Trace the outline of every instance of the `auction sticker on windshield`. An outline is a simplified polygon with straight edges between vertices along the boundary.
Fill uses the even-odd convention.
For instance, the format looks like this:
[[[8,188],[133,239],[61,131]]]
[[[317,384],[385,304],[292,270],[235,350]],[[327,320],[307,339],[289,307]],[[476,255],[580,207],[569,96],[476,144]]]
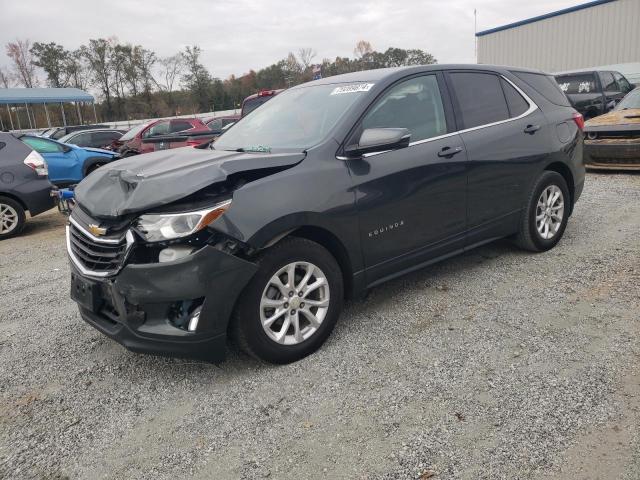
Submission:
[[[348,85],[337,87],[332,91],[330,95],[334,95],[350,93],[362,92],[366,92],[370,90],[374,85],[373,83],[362,83],[356,84]]]

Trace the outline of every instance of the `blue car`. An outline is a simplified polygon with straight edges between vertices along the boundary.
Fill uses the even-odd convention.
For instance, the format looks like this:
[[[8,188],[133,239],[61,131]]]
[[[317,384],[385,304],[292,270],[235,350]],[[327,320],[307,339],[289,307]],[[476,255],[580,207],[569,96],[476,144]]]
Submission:
[[[86,147],[79,147],[75,145],[61,143],[51,139],[28,135],[24,135],[19,138],[26,144],[42,155],[47,163],[49,180],[54,186],[62,188],[79,183],[83,178],[99,167],[118,158],[119,154],[112,151]]]

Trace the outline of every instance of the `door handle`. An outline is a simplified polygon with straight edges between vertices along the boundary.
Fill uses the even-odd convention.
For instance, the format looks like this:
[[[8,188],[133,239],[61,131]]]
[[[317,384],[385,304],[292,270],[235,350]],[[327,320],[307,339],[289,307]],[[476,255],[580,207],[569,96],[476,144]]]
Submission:
[[[528,126],[524,129],[524,133],[530,134],[534,134],[536,132],[541,129],[540,125],[526,125]]]
[[[463,148],[459,146],[455,147],[451,147],[445,146],[447,147],[444,147],[439,151],[437,155],[440,157],[450,158],[455,155],[463,151]]]

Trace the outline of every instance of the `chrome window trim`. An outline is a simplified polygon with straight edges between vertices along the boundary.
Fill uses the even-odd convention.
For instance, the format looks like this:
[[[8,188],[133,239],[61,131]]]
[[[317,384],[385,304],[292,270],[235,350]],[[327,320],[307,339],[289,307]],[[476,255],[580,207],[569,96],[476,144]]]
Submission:
[[[469,132],[491,127],[513,121],[519,120],[529,115],[539,109],[536,103],[521,89],[514,83],[503,75],[499,74],[498,76],[510,84],[525,100],[529,104],[529,108],[519,116],[506,119],[465,129],[459,130],[427,139],[419,140],[414,142],[410,142],[407,148],[418,145],[434,141]],[[389,152],[390,150],[365,154],[364,153],[363,158],[367,158],[373,156]],[[349,160],[349,157],[341,156],[335,156],[339,160]]]

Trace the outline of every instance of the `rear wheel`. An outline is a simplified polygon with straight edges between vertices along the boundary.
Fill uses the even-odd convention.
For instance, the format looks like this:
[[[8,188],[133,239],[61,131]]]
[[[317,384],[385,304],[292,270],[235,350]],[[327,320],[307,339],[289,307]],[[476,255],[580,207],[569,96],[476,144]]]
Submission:
[[[516,242],[521,248],[532,251],[539,252],[551,249],[559,242],[563,235],[567,224],[570,208],[571,199],[566,182],[562,176],[556,172],[550,171],[544,171],[536,181],[529,196],[526,209],[520,224],[520,230],[516,238]]]
[[[290,238],[284,240],[264,253],[258,260],[259,270],[239,297],[232,322],[231,333],[241,348],[252,356],[269,362],[282,364],[296,361],[317,350],[331,333],[342,309],[343,297],[343,282],[341,270],[333,256],[320,245],[309,240],[298,238]]]
[[[26,220],[25,212],[22,206],[14,200],[10,198],[0,196],[0,240],[12,237],[18,235],[24,227]]]

